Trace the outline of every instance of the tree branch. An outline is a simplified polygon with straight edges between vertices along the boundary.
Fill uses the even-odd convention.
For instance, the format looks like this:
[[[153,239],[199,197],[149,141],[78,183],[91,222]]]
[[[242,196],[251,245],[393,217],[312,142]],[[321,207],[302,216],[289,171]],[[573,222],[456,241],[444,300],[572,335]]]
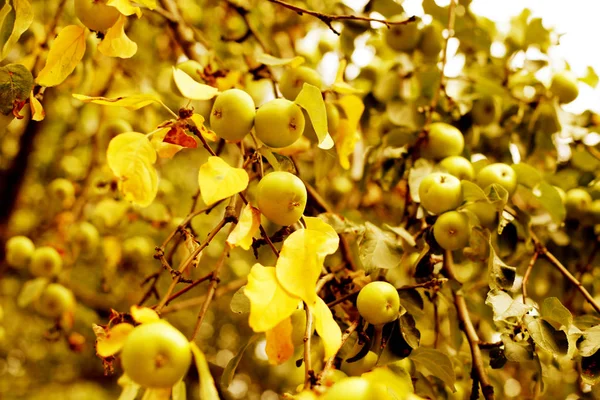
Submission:
[[[522,282],[522,286],[523,304],[526,304],[527,292],[527,284],[534,265],[537,260],[539,253],[536,249],[529,263]]]
[[[184,54],[190,59],[200,62],[202,57],[194,50],[196,43],[194,39],[194,31],[186,24],[176,3],[174,0],[160,0],[161,5],[170,17],[166,19],[168,24],[172,31],[175,39],[180,46]]]
[[[491,400],[495,398],[493,386],[491,384],[485,368],[479,345],[479,338],[472,322],[465,299],[459,290],[454,293],[454,300],[461,328],[467,337],[471,350],[473,368],[479,381],[483,394],[486,400]],[[456,280],[456,276],[454,270],[454,264],[451,251],[446,251],[443,260],[443,268],[450,279]]]
[[[333,21],[351,20],[369,22],[378,22],[386,25],[388,28],[393,25],[404,25],[417,20],[417,16],[412,16],[403,21],[390,21],[362,16],[354,15],[335,15],[318,12],[305,9],[291,4],[281,0],[267,0],[273,4],[277,4],[295,12],[301,16],[305,14],[316,18],[323,22],[332,32],[339,36],[340,32],[335,29],[332,25]]]

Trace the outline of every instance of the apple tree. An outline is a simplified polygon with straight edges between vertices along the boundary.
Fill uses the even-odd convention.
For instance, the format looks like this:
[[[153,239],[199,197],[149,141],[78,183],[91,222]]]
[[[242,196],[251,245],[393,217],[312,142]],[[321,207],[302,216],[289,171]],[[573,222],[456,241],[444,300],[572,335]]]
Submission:
[[[600,117],[592,111],[573,113],[567,104],[579,100],[579,88],[599,83],[594,70],[577,77],[566,62],[551,56],[561,37],[526,9],[512,19],[508,32],[470,10],[470,0],[422,1],[423,15],[411,16],[399,1],[229,0],[3,0],[0,11],[0,398],[175,399],[393,399],[600,398],[600,293],[598,241],[600,230]]]

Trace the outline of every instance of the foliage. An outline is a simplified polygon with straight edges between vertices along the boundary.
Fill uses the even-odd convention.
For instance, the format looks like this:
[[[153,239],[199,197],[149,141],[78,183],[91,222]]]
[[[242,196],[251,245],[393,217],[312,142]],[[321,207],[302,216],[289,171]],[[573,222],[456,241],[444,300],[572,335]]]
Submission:
[[[345,386],[379,398],[595,398],[600,396],[600,304],[597,262],[600,227],[600,117],[590,110],[574,115],[564,105],[578,97],[579,87],[598,85],[598,73],[589,67],[585,76],[575,77],[565,62],[551,57],[560,37],[526,9],[512,20],[508,34],[469,9],[470,1],[452,0],[443,8],[432,0],[423,0],[424,18],[407,16],[400,0],[370,0],[358,11],[339,1],[217,0],[5,0],[0,8],[0,316],[0,397],[43,398],[195,399],[334,398]],[[154,387],[152,378],[124,374],[121,357],[126,342],[147,327],[166,344],[179,332],[179,357],[194,363],[170,366],[165,354],[148,352],[148,365],[177,371],[167,387]],[[258,188],[259,181],[276,170],[291,183]],[[359,292],[373,281],[387,281],[361,293],[368,310],[356,308]],[[285,148],[268,147],[294,136],[300,129],[303,136]],[[275,223],[293,217],[294,223],[286,227]],[[361,377],[347,380],[341,369]],[[448,65],[463,66],[452,74]]]

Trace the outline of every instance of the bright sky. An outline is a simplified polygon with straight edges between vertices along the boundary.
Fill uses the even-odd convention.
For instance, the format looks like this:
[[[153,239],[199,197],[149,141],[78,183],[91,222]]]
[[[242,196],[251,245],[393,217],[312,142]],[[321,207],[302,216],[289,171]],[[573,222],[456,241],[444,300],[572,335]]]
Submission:
[[[472,0],[471,9],[474,13],[488,18],[496,22],[500,31],[508,31],[511,17],[518,15],[525,8],[529,8],[532,12],[532,16],[542,18],[544,26],[555,29],[557,33],[562,34],[559,45],[551,50],[552,67],[561,68],[560,60],[564,59],[568,62],[576,75],[583,76],[589,65],[600,75],[600,52],[595,46],[596,40],[600,35],[600,24],[597,19],[600,14],[600,0]],[[567,111],[580,112],[588,108],[600,113],[600,86],[595,90],[584,84],[580,84],[580,95],[578,99],[565,107]],[[405,0],[400,2],[408,15],[423,16],[422,0]],[[368,0],[345,0],[345,3],[356,10],[361,9]],[[435,0],[438,5],[447,6],[451,0]]]

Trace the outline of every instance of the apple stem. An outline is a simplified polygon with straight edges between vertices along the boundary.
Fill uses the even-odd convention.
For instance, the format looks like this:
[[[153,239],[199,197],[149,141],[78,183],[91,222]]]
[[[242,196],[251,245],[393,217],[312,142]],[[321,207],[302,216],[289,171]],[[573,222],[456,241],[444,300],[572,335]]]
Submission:
[[[478,380],[485,399],[490,400],[495,399],[494,390],[486,371],[479,345],[480,341],[470,316],[465,299],[459,289],[454,291],[454,301],[460,323],[461,330],[463,330],[468,340],[471,349],[472,361],[472,367],[474,371],[474,380]],[[443,268],[447,275],[452,280],[457,280],[455,275],[453,257],[451,251],[445,251],[443,259]]]

